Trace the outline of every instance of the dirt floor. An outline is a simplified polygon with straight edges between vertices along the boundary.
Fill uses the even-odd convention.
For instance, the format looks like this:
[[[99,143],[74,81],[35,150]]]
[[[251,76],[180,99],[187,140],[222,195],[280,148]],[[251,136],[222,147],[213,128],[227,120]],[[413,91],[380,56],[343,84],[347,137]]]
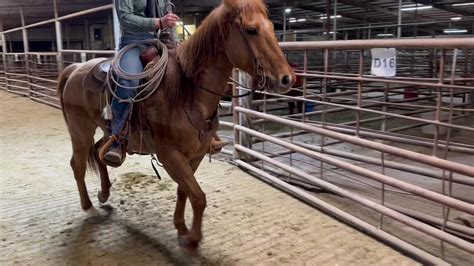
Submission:
[[[111,171],[113,189],[109,204],[99,209],[105,220],[99,224],[93,224],[86,220],[79,203],[79,197],[69,164],[71,150],[69,140],[61,114],[59,110],[1,91],[0,96],[2,104],[0,108],[0,137],[1,141],[0,168],[0,265],[22,264],[37,265],[132,265],[202,264],[209,265],[288,264],[295,265],[307,264],[312,265],[412,265],[417,263],[409,258],[340,222],[253,178],[232,165],[217,161],[203,163],[197,174],[208,199],[204,223],[204,239],[198,255],[192,256],[179,248],[172,222],[176,186],[162,170],[163,181],[159,181],[153,174],[147,157],[131,157],[122,168]],[[87,179],[89,193],[97,207],[98,178],[89,172]],[[190,215],[188,207],[187,218],[189,223]]]

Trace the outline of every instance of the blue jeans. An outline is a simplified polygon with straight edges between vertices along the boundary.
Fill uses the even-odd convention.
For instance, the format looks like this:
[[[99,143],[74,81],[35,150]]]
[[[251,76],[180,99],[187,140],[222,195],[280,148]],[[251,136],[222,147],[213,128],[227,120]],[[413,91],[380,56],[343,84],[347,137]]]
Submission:
[[[133,104],[126,102],[120,102],[115,97],[112,102],[113,117],[111,127],[112,135],[120,136],[130,113]],[[125,72],[135,74],[142,72],[144,67],[140,59],[141,49],[137,47],[126,52],[121,59],[120,64],[121,67]],[[116,90],[117,96],[123,99],[133,98],[137,93],[137,89],[128,89],[123,87],[138,87],[140,80],[133,80],[119,79],[118,83],[123,86],[118,86]],[[126,35],[121,37],[119,49],[121,49],[127,45],[135,42],[157,38],[150,33],[139,33],[132,35]]]

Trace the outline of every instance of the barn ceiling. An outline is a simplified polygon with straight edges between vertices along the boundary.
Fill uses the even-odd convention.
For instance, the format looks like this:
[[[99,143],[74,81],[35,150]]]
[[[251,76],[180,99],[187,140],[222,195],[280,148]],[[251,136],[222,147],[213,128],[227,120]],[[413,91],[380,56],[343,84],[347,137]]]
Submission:
[[[337,0],[337,13],[342,16],[337,21],[339,27],[360,26],[371,24],[397,24],[399,0]],[[403,5],[416,4],[420,5],[431,6],[431,8],[402,12],[404,23],[415,22],[436,22],[455,23],[467,28],[472,32],[474,20],[474,5],[455,5],[473,1],[449,0],[403,0]],[[282,28],[284,10],[291,7],[291,13],[287,14],[287,18],[295,18],[301,21],[289,25],[294,29],[324,29],[325,20],[320,18],[326,14],[326,0],[296,0],[290,1],[268,0],[271,18],[277,29]],[[0,0],[0,16],[4,30],[10,29],[21,25],[20,13],[21,6],[25,15],[26,24],[53,18],[53,0]],[[176,0],[175,2],[179,13],[183,12],[188,16],[204,17],[221,0]],[[59,15],[64,15],[83,10],[112,3],[112,0],[57,0]],[[431,26],[420,26],[419,29],[428,31]],[[462,17],[461,21],[451,21],[452,17]],[[334,0],[332,0],[332,8],[334,13]]]

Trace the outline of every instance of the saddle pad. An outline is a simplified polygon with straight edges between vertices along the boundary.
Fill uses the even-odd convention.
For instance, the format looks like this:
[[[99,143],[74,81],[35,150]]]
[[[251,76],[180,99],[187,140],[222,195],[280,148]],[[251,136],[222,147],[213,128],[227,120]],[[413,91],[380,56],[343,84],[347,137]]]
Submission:
[[[83,79],[83,85],[84,89],[94,92],[100,93],[105,87],[107,75],[107,73],[110,68],[112,58],[98,58],[89,61],[85,63],[83,67],[83,71],[87,72]]]
[[[103,62],[99,64],[99,68],[102,72],[106,74],[107,73],[108,73],[111,67],[111,64],[112,60],[110,59],[111,60],[106,60]]]

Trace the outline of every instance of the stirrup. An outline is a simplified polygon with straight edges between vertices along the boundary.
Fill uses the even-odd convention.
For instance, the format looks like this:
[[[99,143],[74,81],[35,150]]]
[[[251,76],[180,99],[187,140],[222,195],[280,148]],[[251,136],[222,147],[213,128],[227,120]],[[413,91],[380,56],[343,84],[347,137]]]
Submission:
[[[102,147],[99,153],[99,159],[104,163],[109,166],[117,168],[118,167],[122,165],[125,160],[126,156],[126,155],[123,151],[123,147],[120,147],[120,152],[109,151],[112,144],[118,141],[118,137],[114,135],[109,138],[109,139]],[[121,145],[120,142],[119,145]]]
[[[212,155],[219,153],[222,149],[225,146],[229,144],[230,143],[226,141],[222,141],[212,140],[211,141],[208,152]]]

